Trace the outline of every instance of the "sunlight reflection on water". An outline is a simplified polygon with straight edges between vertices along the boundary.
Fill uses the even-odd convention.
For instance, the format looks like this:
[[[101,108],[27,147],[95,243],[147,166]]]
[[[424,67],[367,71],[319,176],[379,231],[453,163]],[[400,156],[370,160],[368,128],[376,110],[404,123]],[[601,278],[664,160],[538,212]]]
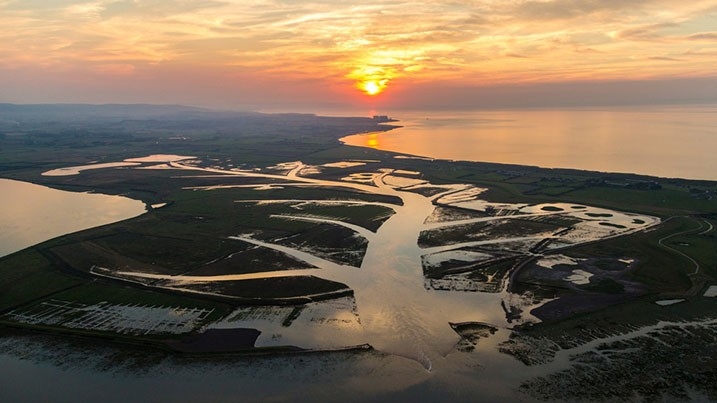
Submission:
[[[145,212],[145,206],[142,202],[124,197],[90,193],[67,192],[29,183],[5,179],[0,179],[0,194],[3,194],[3,207],[0,212],[0,257],[61,235],[134,217]]]
[[[396,111],[391,114],[403,127],[386,132],[348,136],[341,140],[346,144],[441,159],[504,163],[555,168],[569,168],[599,171],[635,173],[666,177],[717,180],[717,164],[713,164],[717,141],[717,106],[701,106],[697,107],[664,107],[548,110],[419,111]]]

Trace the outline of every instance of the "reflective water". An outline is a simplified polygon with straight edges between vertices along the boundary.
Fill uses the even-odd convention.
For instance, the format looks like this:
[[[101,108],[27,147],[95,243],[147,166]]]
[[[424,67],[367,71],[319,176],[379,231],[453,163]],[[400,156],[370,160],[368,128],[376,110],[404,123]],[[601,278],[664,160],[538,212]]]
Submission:
[[[129,162],[113,162],[111,163],[102,163],[77,166],[60,168],[48,171],[42,173],[43,176],[64,176],[77,175],[81,172],[87,170],[120,167],[141,165],[139,163]]]
[[[82,171],[98,169],[135,166],[141,165],[141,163],[168,162],[190,159],[195,157],[191,156],[187,156],[160,154],[150,155],[150,156],[126,159],[122,162],[97,163],[79,166],[65,167],[51,170],[42,173],[43,176],[61,176],[78,175]]]
[[[0,179],[0,192],[3,196],[2,207],[0,213],[0,257],[41,242],[66,234],[134,217],[145,212],[145,206],[143,202],[120,196],[62,191],[34,184],[6,179]]]
[[[303,275],[313,275],[345,284],[354,291],[360,326],[331,327],[325,326],[291,326],[281,329],[268,323],[236,320],[234,326],[257,328],[261,333],[256,345],[269,346],[292,345],[316,349],[368,343],[379,351],[415,360],[428,370],[444,370],[445,356],[453,350],[460,338],[448,324],[475,321],[488,323],[501,328],[509,327],[517,318],[506,315],[505,306],[534,303],[507,291],[504,286],[497,292],[455,292],[427,289],[424,280],[422,257],[427,254],[455,250],[461,247],[490,244],[536,243],[550,236],[555,230],[530,236],[510,235],[494,237],[490,239],[426,248],[418,246],[418,237],[423,230],[471,223],[507,219],[494,216],[427,224],[435,209],[434,201],[470,203],[484,190],[464,185],[441,185],[442,192],[429,196],[401,189],[389,184],[398,172],[384,168],[363,173],[357,178],[334,181],[301,176],[310,166],[297,162],[282,164],[282,170],[289,170],[286,174],[235,171],[173,163],[174,168],[234,176],[285,180],[283,186],[304,186],[344,188],[399,198],[402,202],[390,207],[394,212],[375,233],[338,220],[285,215],[279,217],[339,225],[356,230],[369,242],[360,268],[340,264],[329,261],[309,250],[301,250],[271,242],[255,239],[250,235],[228,236],[235,240],[278,251],[313,265],[319,269],[266,272],[216,277],[176,276],[103,270],[95,273],[133,281],[137,279],[164,280],[163,287],[179,288],[193,282],[225,281]],[[652,217],[640,216],[639,224],[624,225],[620,230],[598,231],[598,235],[591,237],[579,234],[583,225],[596,225],[589,215],[631,224],[635,217],[614,211],[570,204],[552,203],[548,205],[511,206],[523,218],[558,214],[583,217],[584,221],[574,225],[573,236],[577,242],[613,236],[616,231],[623,233],[643,229],[660,221]],[[222,191],[222,186],[208,185],[201,188],[205,191]],[[533,320],[528,308],[519,320]],[[217,182],[223,183],[222,176],[216,176]],[[263,187],[262,182],[250,186]],[[270,312],[266,317],[279,316]]]
[[[506,163],[554,168],[570,168],[599,171],[635,173],[657,176],[717,180],[717,165],[714,161],[717,144],[717,106],[712,106],[547,110],[472,111],[466,112],[442,111],[419,112],[398,111],[390,113],[402,127],[388,132],[349,136],[341,140],[347,144],[440,159]]]
[[[508,325],[501,304],[507,293],[460,293],[426,290],[421,259],[426,251],[418,246],[418,236],[425,227],[425,222],[434,210],[433,200],[444,194],[463,189],[464,185],[446,185],[445,192],[431,197],[407,191],[401,191],[384,183],[393,170],[385,169],[369,175],[374,186],[350,181],[334,181],[303,177],[298,174],[307,166],[295,162],[286,176],[265,173],[229,171],[215,168],[202,168],[174,163],[173,167],[229,175],[273,179],[290,179],[299,184],[330,187],[345,187],[370,193],[399,197],[403,203],[392,207],[394,212],[375,233],[365,234],[369,243],[360,269],[334,263],[307,252],[242,236],[231,238],[280,251],[316,266],[321,270],[286,271],[256,273],[256,278],[305,274],[311,274],[348,285],[354,292],[361,322],[361,328],[345,328],[339,338],[347,345],[368,343],[379,351],[397,355],[419,362],[426,369],[432,369],[436,363],[442,363],[446,354],[458,343],[459,337],[447,323],[452,322],[480,321],[503,326]],[[278,345],[288,344],[313,348],[322,348],[322,328],[316,328],[311,332],[289,328],[284,331],[284,337],[274,343]],[[257,344],[271,345],[271,340],[262,340],[272,334],[264,331]],[[174,281],[190,281],[188,277],[167,276]],[[156,275],[139,274],[135,277],[160,278]],[[328,330],[335,336],[335,329]],[[228,279],[240,279],[230,275]],[[132,273],[118,273],[126,276]]]
[[[124,352],[96,345],[88,349],[56,343],[40,343],[34,337],[0,339],[0,397],[7,402],[47,401],[58,402],[94,401],[111,402],[143,401],[160,402],[237,402],[274,401],[278,402],[351,401],[451,401],[456,402],[489,401],[532,401],[512,387],[532,371],[520,371],[521,364],[506,355],[494,357],[515,365],[510,372],[483,367],[502,368],[502,362],[461,353],[448,357],[456,366],[454,371],[428,372],[413,362],[394,356],[371,352],[337,352],[329,354],[220,358],[206,360],[175,358],[154,359],[151,352],[141,358],[119,358]]]

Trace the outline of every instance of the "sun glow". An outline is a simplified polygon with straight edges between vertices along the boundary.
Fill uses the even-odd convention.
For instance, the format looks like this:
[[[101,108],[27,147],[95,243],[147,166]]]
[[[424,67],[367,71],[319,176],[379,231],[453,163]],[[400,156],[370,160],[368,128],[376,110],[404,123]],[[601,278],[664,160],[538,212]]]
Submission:
[[[449,101],[464,107],[463,98],[492,102],[482,87],[549,85],[553,83],[584,83],[586,94],[608,81],[641,81],[673,102],[679,97],[712,103],[711,83],[715,80],[715,0],[659,0],[660,8],[647,1],[598,2],[594,1],[521,0],[332,2],[328,1],[123,1],[115,0],[0,1],[0,73],[1,100],[25,103],[60,102],[98,103],[136,99],[162,103],[186,103],[220,107],[294,105],[344,103],[346,99],[366,105],[404,103],[446,106]],[[505,91],[505,103],[542,105],[548,102],[564,103],[561,90],[526,98],[521,91]],[[609,91],[609,97],[622,104],[621,96],[637,97],[653,104],[652,98],[621,86],[619,91]],[[662,80],[681,95],[658,89],[651,80]],[[574,103],[592,102],[587,96],[574,95]],[[580,4],[579,8],[558,7],[562,4]],[[702,95],[685,87],[689,81]],[[67,92],[67,82],[78,90]]]
[[[387,87],[390,80],[395,76],[394,72],[389,69],[382,66],[370,65],[364,65],[364,66],[357,68],[347,75],[347,77],[355,80],[355,87],[364,93],[369,96],[376,96],[382,93]]]
[[[366,81],[359,83],[359,88],[363,91],[368,95],[373,96],[377,95],[383,91],[387,84],[381,82],[385,81],[387,80],[375,81]]]

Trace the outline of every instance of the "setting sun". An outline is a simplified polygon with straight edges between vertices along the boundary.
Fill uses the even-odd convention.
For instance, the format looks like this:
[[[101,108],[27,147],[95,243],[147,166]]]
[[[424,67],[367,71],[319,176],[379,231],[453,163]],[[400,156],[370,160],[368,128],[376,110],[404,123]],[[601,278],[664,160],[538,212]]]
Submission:
[[[366,82],[362,82],[360,85],[361,89],[367,94],[373,96],[379,94],[384,89],[375,81],[368,81]]]
[[[394,77],[394,72],[384,67],[369,64],[361,67],[357,68],[347,75],[348,78],[355,80],[355,87],[364,93],[369,96],[376,96],[384,91],[388,85],[389,81]]]
[[[365,80],[358,83],[357,87],[366,94],[370,96],[374,96],[379,94],[383,92],[387,86],[388,82],[388,79],[382,79],[378,80]]]

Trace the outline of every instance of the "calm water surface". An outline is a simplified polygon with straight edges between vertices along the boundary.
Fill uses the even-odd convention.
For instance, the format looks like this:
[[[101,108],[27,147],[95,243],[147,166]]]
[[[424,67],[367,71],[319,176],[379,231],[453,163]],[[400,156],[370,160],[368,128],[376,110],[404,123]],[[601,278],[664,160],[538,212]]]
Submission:
[[[124,197],[99,194],[82,193],[63,191],[25,182],[4,179],[0,179],[0,194],[4,195],[0,214],[0,256],[4,256],[35,244],[66,234],[134,217],[145,212],[144,203]]]
[[[505,163],[555,168],[571,168],[596,171],[637,173],[663,177],[717,180],[717,164],[714,159],[717,148],[717,105],[709,106],[591,109],[482,111],[456,112],[446,111],[404,112],[398,111],[390,113],[404,127],[384,133],[350,136],[343,139],[346,144],[441,159]]]
[[[132,401],[155,402],[247,402],[262,401],[320,402],[449,401],[453,402],[494,401],[533,401],[505,384],[518,384],[505,378],[511,375],[501,371],[488,370],[482,366],[494,364],[471,354],[457,353],[446,358],[456,364],[455,371],[428,372],[414,362],[400,357],[372,352],[359,353],[341,352],[291,356],[242,357],[210,359],[196,359],[177,357],[157,357],[156,353],[148,352],[146,357],[120,358],[127,354],[110,346],[85,348],[60,341],[47,343],[34,336],[0,338],[0,399],[5,402],[56,402],[101,401],[107,403]],[[520,379],[533,371],[529,369],[527,374],[512,371]],[[500,359],[515,360],[506,356]]]

